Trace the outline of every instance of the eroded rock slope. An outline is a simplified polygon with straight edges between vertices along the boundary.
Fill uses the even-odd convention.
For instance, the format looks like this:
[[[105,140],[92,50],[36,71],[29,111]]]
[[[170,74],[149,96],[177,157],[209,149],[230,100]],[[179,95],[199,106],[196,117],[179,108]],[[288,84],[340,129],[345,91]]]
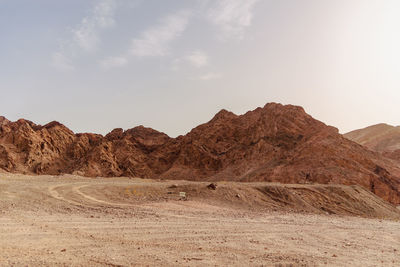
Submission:
[[[186,135],[173,138],[149,128],[141,126],[128,130],[116,129],[105,136],[86,133],[77,135],[60,123],[54,122],[41,126],[26,120],[11,122],[4,118],[0,117],[0,168],[10,172],[49,174],[72,173],[87,176],[129,176],[166,179],[256,181],[266,181],[288,183],[309,183],[359,185],[395,204],[400,204],[400,168],[390,160],[340,135],[337,129],[326,125],[310,116],[301,107],[271,103],[241,115],[237,115],[222,109],[212,120],[195,128]]]

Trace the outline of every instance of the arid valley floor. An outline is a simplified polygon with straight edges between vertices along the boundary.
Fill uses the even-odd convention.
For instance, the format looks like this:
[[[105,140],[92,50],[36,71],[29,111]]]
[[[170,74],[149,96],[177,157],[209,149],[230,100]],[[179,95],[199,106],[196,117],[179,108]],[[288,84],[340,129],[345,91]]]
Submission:
[[[68,175],[58,177],[48,176],[29,176],[0,173],[0,266],[145,266],[149,265],[172,266],[241,266],[245,265],[260,266],[377,266],[396,266],[400,261],[400,217],[397,210],[361,188],[329,185],[300,185],[218,183],[216,190],[207,188],[208,183],[118,178],[86,178]],[[186,192],[188,200],[179,200],[181,191]],[[353,199],[349,202],[345,201],[349,196]]]

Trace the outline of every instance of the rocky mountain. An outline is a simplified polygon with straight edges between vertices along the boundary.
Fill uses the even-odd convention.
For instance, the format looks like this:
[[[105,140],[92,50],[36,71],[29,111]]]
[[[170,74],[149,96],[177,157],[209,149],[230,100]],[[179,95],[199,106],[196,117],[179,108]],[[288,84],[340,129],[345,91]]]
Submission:
[[[370,149],[381,153],[387,157],[400,161],[400,126],[395,127],[387,124],[378,124],[350,132],[344,135],[347,138],[353,141],[365,146]]]
[[[212,120],[195,128],[186,135],[173,138],[149,128],[141,126],[128,130],[116,129],[105,136],[93,134],[75,134],[59,122],[54,122],[41,126],[25,120],[10,122],[4,118],[0,118],[0,168],[10,172],[45,174],[71,173],[87,176],[125,176],[167,179],[253,181],[265,181],[286,183],[359,184],[388,201],[396,204],[400,204],[400,168],[390,160],[381,155],[343,137],[336,128],[328,126],[306,114],[302,107],[272,103],[239,116],[222,109]]]

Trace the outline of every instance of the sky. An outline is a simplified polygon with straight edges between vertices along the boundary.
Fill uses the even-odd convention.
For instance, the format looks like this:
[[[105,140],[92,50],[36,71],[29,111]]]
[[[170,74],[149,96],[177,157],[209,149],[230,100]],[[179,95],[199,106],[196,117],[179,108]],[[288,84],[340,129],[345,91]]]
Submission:
[[[315,118],[338,128],[341,133],[379,123],[400,125],[400,0],[146,0],[0,0],[0,114],[11,120],[23,118],[42,124],[55,120],[60,121],[75,132],[93,132],[105,134],[115,128],[127,129],[142,125],[164,132],[173,137],[186,133],[199,124],[207,122],[222,108],[241,114],[270,102],[299,105]]]

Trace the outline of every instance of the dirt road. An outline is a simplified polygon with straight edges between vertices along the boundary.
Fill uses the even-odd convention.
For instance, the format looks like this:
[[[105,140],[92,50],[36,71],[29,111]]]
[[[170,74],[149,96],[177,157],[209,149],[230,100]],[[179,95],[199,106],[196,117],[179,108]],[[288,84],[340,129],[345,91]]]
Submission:
[[[6,174],[0,174],[0,266],[216,266],[284,266],[288,265],[323,266],[398,266],[400,261],[400,223],[397,219],[388,220],[334,215],[298,213],[289,211],[252,209],[245,205],[236,205],[236,200],[223,196],[226,201],[215,201],[199,192],[197,197],[179,201],[180,181],[171,182],[121,178],[109,179],[92,179],[69,176],[58,177],[44,176],[36,177]],[[245,193],[232,195],[239,202],[245,199]]]

